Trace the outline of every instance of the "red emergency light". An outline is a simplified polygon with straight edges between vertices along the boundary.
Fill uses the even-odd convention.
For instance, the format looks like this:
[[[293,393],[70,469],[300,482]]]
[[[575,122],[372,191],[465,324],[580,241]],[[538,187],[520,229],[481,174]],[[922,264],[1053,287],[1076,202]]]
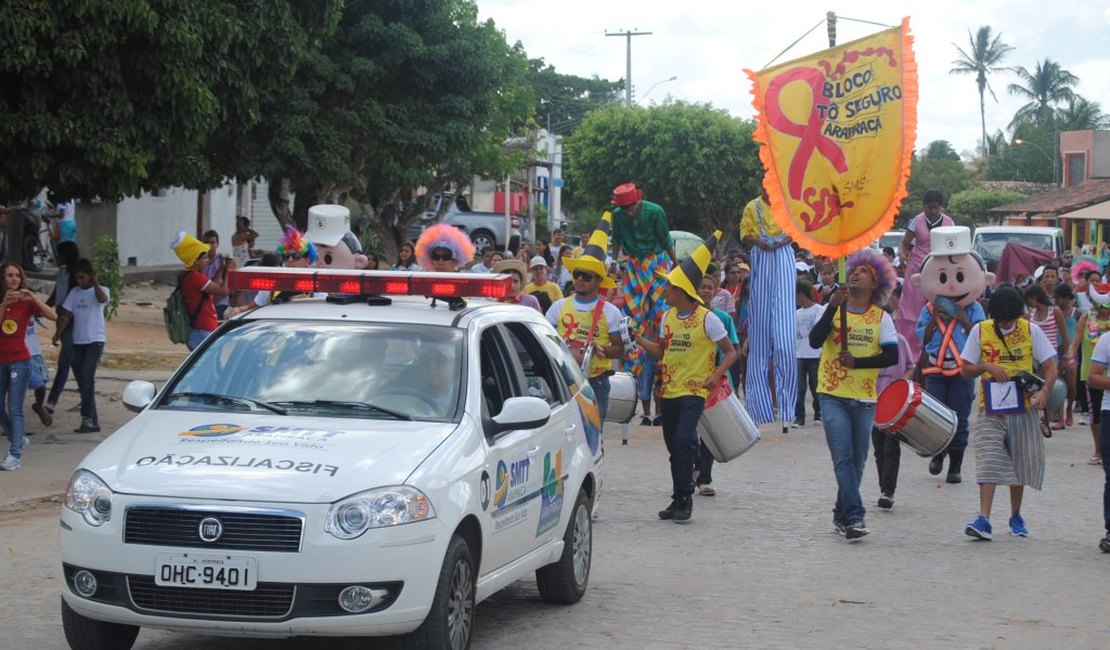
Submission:
[[[309,268],[246,267],[228,272],[228,288],[232,290],[303,293],[321,293],[371,296],[406,295],[445,298],[483,297],[496,300],[507,296],[512,287],[512,277],[506,274],[437,273],[425,272],[338,270],[329,270]]]

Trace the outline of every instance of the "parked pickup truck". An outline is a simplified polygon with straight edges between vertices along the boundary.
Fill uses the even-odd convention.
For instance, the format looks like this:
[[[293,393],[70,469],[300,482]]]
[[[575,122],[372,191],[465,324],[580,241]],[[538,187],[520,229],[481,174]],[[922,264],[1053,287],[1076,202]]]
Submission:
[[[505,214],[473,211],[464,197],[451,193],[436,196],[431,207],[409,225],[408,237],[414,242],[424,229],[436,223],[442,202],[446,200],[451,202],[439,220],[452,225],[467,233],[479,251],[492,247],[499,250],[505,250]],[[515,215],[509,215],[511,230],[509,248],[515,251],[519,246],[523,226],[526,218]]]

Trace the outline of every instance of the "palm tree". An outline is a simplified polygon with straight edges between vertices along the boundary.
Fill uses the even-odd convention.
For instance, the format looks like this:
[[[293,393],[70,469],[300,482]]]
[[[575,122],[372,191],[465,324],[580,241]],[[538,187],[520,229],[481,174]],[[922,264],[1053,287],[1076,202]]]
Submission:
[[[1110,123],[1110,117],[1102,112],[1100,104],[1075,94],[1073,99],[1069,101],[1067,106],[1058,109],[1056,113],[1057,127],[1060,131],[1079,130],[1096,130],[1106,128]]]
[[[1012,68],[1000,65],[1002,59],[1014,49],[1001,41],[1001,33],[992,38],[991,26],[981,26],[974,36],[968,31],[970,47],[967,51],[955,44],[959,57],[952,63],[954,67],[950,69],[950,74],[975,74],[979,94],[982,128],[982,148],[984,155],[988,155],[987,138],[985,123],[985,90],[990,90],[993,99],[997,102],[997,98],[987,79],[988,73],[1007,72]]]
[[[1052,119],[1054,110],[1058,104],[1074,101],[1075,95],[1071,88],[1079,83],[1078,77],[1060,67],[1058,63],[1046,58],[1043,62],[1038,62],[1032,73],[1023,67],[1018,67],[1015,71],[1022,83],[1013,83],[1008,85],[1009,93],[1029,101],[1019,108],[1010,124],[1011,129],[1023,122],[1029,121],[1040,123],[1046,123]]]

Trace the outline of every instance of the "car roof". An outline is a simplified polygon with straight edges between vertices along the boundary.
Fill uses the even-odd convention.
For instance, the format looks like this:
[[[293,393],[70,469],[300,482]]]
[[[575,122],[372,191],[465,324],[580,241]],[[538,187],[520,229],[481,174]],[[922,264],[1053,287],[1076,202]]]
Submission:
[[[982,232],[987,234],[1001,232],[1026,232],[1040,234],[1053,234],[1063,229],[1056,227],[1032,226],[981,226],[976,228],[976,232]]]
[[[496,302],[479,298],[466,299],[466,307],[458,310],[451,310],[447,301],[415,296],[389,296],[390,304],[369,304],[366,298],[355,297],[345,302],[321,297],[300,299],[281,304],[272,304],[251,311],[236,318],[246,320],[313,320],[346,322],[430,325],[465,328],[469,322],[480,315],[493,314],[503,320],[533,322],[547,322],[543,315],[529,307]]]

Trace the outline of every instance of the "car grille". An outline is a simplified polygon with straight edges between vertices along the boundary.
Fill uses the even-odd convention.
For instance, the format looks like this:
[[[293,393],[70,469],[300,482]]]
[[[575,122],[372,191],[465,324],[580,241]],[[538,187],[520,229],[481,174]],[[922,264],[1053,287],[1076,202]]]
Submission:
[[[126,512],[124,543],[219,549],[282,552],[297,552],[300,547],[303,524],[303,518],[292,513],[280,514],[210,510],[157,506],[132,506]],[[200,521],[213,516],[223,525],[223,533],[216,542],[201,541],[199,533]]]
[[[283,584],[261,584],[253,591],[168,587],[158,586],[151,577],[128,576],[127,581],[131,598],[137,609],[168,613],[258,618],[263,617],[282,618],[291,611],[296,591],[296,586]]]

